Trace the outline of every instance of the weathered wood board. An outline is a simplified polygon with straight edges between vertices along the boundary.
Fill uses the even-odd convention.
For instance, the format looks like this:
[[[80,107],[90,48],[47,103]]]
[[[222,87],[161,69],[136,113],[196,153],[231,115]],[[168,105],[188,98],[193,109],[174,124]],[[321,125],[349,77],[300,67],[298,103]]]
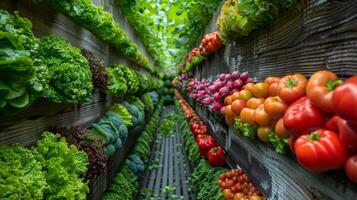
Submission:
[[[291,73],[299,72],[308,76],[317,70],[326,69],[333,71],[343,78],[357,74],[357,1],[353,0],[338,1],[334,0],[327,1],[315,0],[303,0],[298,3],[302,9],[287,13],[271,24],[261,28],[223,48],[194,70],[193,74],[197,77],[211,80],[216,78],[216,74],[230,72],[235,70],[248,71],[255,81],[264,80],[268,75],[281,76]],[[269,199],[285,199],[292,200],[319,199],[348,200],[357,199],[357,185],[348,181],[342,170],[337,172],[323,173],[311,173],[299,166],[293,155],[280,155],[276,153],[269,147],[259,142],[245,138],[235,131],[227,128],[222,122],[218,122],[205,108],[195,105],[196,110],[211,128],[219,144],[227,150],[227,154],[242,168],[247,172],[255,183]],[[205,33],[216,31],[215,23],[219,14],[219,10],[206,29]]]

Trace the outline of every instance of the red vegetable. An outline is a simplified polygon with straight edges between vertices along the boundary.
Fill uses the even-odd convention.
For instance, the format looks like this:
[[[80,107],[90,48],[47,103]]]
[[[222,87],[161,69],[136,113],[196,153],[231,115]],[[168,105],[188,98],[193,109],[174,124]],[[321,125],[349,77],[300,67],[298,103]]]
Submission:
[[[342,143],[346,146],[347,150],[351,153],[357,153],[357,126],[353,124],[349,123],[345,120],[337,116],[333,116],[326,124],[326,128],[333,131],[337,131],[339,133],[339,137]]]
[[[225,162],[224,155],[224,153],[221,147],[219,146],[217,147],[212,148],[208,151],[207,158],[208,156],[208,161],[210,165],[216,167],[220,167],[224,166]]]
[[[332,101],[332,97],[333,91],[337,85],[338,87],[338,85],[343,82],[340,80],[336,80],[338,79],[337,75],[331,72],[326,70],[322,70],[322,71],[315,72],[310,78],[307,84],[306,91],[307,96],[317,107],[326,112],[333,112]]]
[[[297,159],[300,164],[305,168],[309,170],[314,171],[322,172],[333,169],[338,169],[342,167],[345,163],[347,159],[347,153],[346,149],[339,139],[337,134],[332,131],[324,129],[319,129],[309,135],[303,135],[298,138],[295,143],[294,147]]]
[[[307,97],[302,97],[289,106],[284,115],[283,121],[286,129],[289,132],[296,138],[301,135],[309,133],[317,129],[324,127],[325,123],[324,117],[321,111],[314,105],[311,102]]]
[[[332,104],[334,112],[341,117],[348,121],[357,125],[357,76],[353,76],[345,81],[334,90],[332,96]]]
[[[201,136],[203,137],[197,140],[197,141],[201,155],[205,157],[207,157],[207,154],[210,149],[214,147],[216,147],[216,143],[214,138],[213,137],[208,135],[203,135],[205,136]]]
[[[356,182],[357,184],[357,155],[352,155],[354,156],[350,156],[347,161],[345,165],[345,170],[346,174],[350,180]]]

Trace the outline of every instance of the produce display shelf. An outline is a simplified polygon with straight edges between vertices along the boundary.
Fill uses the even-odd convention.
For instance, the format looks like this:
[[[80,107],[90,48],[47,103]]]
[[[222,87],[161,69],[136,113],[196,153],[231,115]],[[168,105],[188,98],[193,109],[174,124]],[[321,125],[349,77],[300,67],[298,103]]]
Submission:
[[[191,169],[184,150],[182,138],[179,128],[179,124],[177,124],[175,134],[168,136],[158,137],[154,145],[151,157],[151,161],[156,164],[157,167],[155,167],[151,170],[147,170],[144,176],[141,186],[142,191],[147,191],[141,195],[138,195],[137,200],[152,198],[162,200],[171,199],[172,195],[177,195],[177,197],[182,197],[186,200],[196,200],[195,196],[189,191],[188,178],[191,174]],[[174,108],[172,106],[168,106],[163,110],[163,115],[174,112]],[[174,189],[171,193],[165,194],[165,186]]]
[[[347,179],[342,171],[337,171],[325,173],[317,173],[309,172],[299,165],[292,154],[281,155],[277,153],[269,146],[264,144],[257,140],[253,140],[245,137],[232,128],[228,127],[209,112],[207,108],[196,104],[186,98],[191,105],[195,109],[197,113],[210,129],[218,144],[224,148],[229,158],[228,160],[232,160],[236,164],[228,163],[229,165],[238,166],[247,172],[251,179],[268,199],[283,199],[296,200],[309,199],[332,200],[349,200],[356,199],[357,195],[357,186]]]

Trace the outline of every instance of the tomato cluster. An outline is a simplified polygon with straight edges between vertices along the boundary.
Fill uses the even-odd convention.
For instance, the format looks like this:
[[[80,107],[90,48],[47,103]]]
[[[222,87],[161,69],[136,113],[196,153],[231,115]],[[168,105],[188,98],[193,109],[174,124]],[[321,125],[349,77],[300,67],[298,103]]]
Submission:
[[[240,169],[235,169],[224,173],[219,176],[219,181],[218,181],[224,196],[224,200],[265,200],[265,196],[264,198],[261,193],[253,184],[249,179],[249,177]]]
[[[175,95],[181,107],[184,112],[186,119],[190,121],[190,127],[193,134],[195,138],[201,154],[202,156],[207,158],[210,165],[216,167],[220,167],[225,165],[224,151],[221,147],[217,146],[215,139],[210,135],[208,128],[198,117],[191,107],[183,98],[179,92],[175,89]]]
[[[188,62],[191,62],[193,57],[194,57],[199,53],[199,49],[197,48],[193,48],[187,58]]]
[[[212,53],[217,52],[220,48],[224,46],[224,45],[220,39],[219,36],[218,32],[215,32],[204,35],[204,36],[199,47],[199,51],[202,55],[206,56]]]
[[[226,122],[229,125],[233,124],[234,119],[240,119],[241,122],[257,126],[257,135],[260,140],[264,142],[269,142],[269,137],[272,133],[283,139],[289,138],[291,149],[296,155],[298,162],[308,170],[321,172],[345,167],[346,173],[350,179],[357,182],[357,86],[357,76],[351,78],[344,81],[338,79],[337,75],[329,71],[324,70],[314,73],[308,80],[303,74],[292,74],[281,78],[275,77],[269,77],[263,82],[255,83],[249,83],[243,86],[243,89],[232,94],[224,99],[225,107],[221,108],[225,116]]]

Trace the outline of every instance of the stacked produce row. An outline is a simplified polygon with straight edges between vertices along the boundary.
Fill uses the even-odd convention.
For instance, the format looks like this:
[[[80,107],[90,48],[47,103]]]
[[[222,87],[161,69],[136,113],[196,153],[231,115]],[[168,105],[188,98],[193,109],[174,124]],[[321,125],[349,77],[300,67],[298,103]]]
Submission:
[[[191,107],[176,89],[175,95],[178,100],[175,106],[180,106],[183,112],[180,116],[181,125],[180,129],[185,142],[184,143],[188,158],[194,168],[194,171],[191,178],[190,187],[196,194],[198,199],[211,199],[242,200],[256,200],[265,199],[257,188],[253,184],[245,173],[240,169],[235,169],[227,172],[227,169],[223,168],[225,164],[224,153],[222,147],[216,145],[215,139],[209,135],[207,126],[201,121]],[[206,175],[210,173],[210,177]]]
[[[177,88],[183,92],[188,93],[193,100],[205,106],[209,107],[211,111],[223,114],[227,125],[235,127],[242,134],[253,139],[257,136],[262,142],[271,143],[278,153],[285,153],[285,147],[289,142],[291,150],[296,156],[298,162],[305,168],[311,171],[320,172],[344,168],[347,175],[352,181],[356,181],[356,164],[355,147],[357,139],[356,118],[353,109],[356,100],[354,92],[357,88],[356,77],[352,77],[344,81],[339,79],[335,74],[329,71],[319,71],[315,73],[308,79],[303,74],[293,74],[282,77],[267,77],[264,82],[253,83],[247,78],[247,74],[235,71],[229,74],[219,74],[216,81],[198,80],[183,73],[177,80]]]

